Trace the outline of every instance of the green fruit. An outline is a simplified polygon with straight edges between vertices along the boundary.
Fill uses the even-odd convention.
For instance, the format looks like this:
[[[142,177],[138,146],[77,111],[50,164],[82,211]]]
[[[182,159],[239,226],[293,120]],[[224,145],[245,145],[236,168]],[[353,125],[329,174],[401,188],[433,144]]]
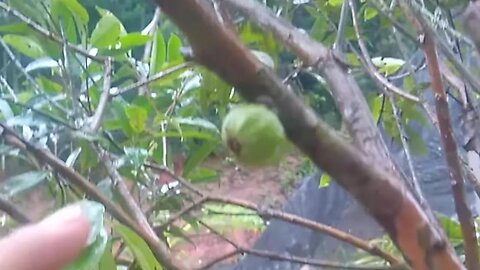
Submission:
[[[251,166],[264,166],[273,165],[279,162],[285,155],[290,147],[282,125],[276,114],[274,113],[265,106],[256,104],[244,104],[236,106],[230,110],[223,122],[222,129],[222,141],[235,156],[236,160],[244,165]]]

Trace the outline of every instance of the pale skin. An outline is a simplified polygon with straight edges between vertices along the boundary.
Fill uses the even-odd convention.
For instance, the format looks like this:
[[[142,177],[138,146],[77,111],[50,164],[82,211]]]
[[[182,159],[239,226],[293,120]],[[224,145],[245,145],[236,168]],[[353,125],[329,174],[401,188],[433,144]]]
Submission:
[[[60,270],[76,259],[86,244],[90,228],[89,220],[78,205],[72,205],[58,211],[40,222],[25,226],[0,239],[0,269],[5,270]]]

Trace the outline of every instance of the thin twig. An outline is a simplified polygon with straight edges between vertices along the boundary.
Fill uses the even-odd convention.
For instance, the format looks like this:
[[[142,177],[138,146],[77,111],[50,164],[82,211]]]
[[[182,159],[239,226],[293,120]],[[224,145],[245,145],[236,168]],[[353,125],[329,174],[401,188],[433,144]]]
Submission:
[[[97,131],[101,125],[101,121],[106,109],[108,102],[110,98],[110,92],[112,76],[112,60],[110,57],[105,60],[104,67],[104,72],[103,81],[104,79],[103,87],[98,106],[92,119],[90,127],[91,131]]]
[[[185,62],[183,63],[164,70],[158,73],[143,81],[140,81],[123,88],[113,91],[111,88],[111,96],[114,97],[123,94],[136,88],[138,88],[149,84],[157,80],[164,78],[164,77],[172,74],[173,73],[188,67],[192,65],[194,63],[189,62]]]
[[[200,268],[201,269],[208,269],[217,263],[221,261],[220,258],[226,259],[240,253],[245,253],[250,254],[256,256],[268,258],[274,260],[285,261],[298,264],[315,266],[328,268],[335,269],[367,270],[374,270],[409,269],[405,265],[387,266],[374,266],[350,265],[337,263],[326,261],[316,260],[295,256],[288,256],[269,251],[259,250],[243,247],[238,244],[222,234],[201,220],[198,222],[214,234],[231,245],[236,249],[236,252],[231,252],[224,255],[219,258],[213,260]]]

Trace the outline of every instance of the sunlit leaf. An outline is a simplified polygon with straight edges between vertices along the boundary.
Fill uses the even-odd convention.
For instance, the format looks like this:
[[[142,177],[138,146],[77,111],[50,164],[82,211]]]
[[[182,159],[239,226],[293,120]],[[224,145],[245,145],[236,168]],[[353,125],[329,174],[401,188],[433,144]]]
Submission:
[[[405,63],[405,61],[401,59],[386,57],[376,57],[371,59],[373,64],[379,68],[379,71],[388,75],[392,74],[398,71]]]
[[[329,186],[331,179],[331,178],[327,173],[323,173],[320,179],[319,186],[321,188]]]
[[[150,75],[152,75],[158,73],[161,69],[166,60],[166,48],[165,41],[163,35],[159,29],[158,28],[155,34],[152,48],[152,52],[150,62]]]
[[[367,21],[377,16],[378,15],[378,11],[374,8],[368,7],[366,7],[364,11],[364,20]]]
[[[25,36],[18,35],[12,34],[8,34],[10,35],[5,35],[3,38],[5,42],[11,46],[16,50],[21,53],[31,58],[39,58],[45,56],[45,53],[40,45],[33,39],[29,37]]]
[[[144,35],[140,33],[127,33],[129,34],[123,36],[118,39],[118,44],[119,42],[120,49],[130,49],[143,45],[151,39],[152,38],[148,35]]]
[[[148,115],[146,110],[144,108],[136,106],[130,106],[126,108],[125,107],[125,112],[128,118],[130,126],[131,126],[136,133],[140,133],[145,130],[145,127]]]
[[[177,62],[182,60],[183,58],[180,51],[182,44],[181,40],[176,34],[172,33],[168,41],[167,50],[167,58],[168,62]]]
[[[121,26],[118,21],[117,18],[110,13],[107,13],[100,19],[96,26],[91,35],[90,41],[92,45],[98,48],[104,48],[115,43],[119,37]]]

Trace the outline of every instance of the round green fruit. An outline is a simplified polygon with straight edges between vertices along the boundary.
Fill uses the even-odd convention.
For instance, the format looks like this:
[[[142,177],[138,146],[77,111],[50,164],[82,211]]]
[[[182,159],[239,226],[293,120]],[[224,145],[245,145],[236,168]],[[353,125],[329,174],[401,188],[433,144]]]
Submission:
[[[265,166],[277,164],[285,155],[290,147],[282,125],[276,114],[263,105],[255,104],[243,104],[233,107],[224,119],[222,127],[222,138],[223,142],[234,155],[237,161],[244,165],[251,166]]]

